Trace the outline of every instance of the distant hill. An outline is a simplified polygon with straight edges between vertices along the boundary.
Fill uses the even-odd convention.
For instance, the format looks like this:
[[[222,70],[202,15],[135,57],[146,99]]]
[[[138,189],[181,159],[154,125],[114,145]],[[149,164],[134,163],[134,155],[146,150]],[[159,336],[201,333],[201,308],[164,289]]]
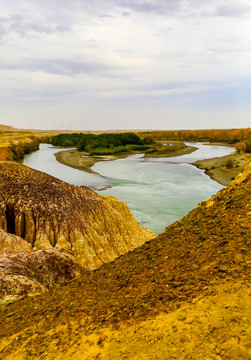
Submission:
[[[0,124],[0,131],[15,131],[20,129],[17,129],[11,126],[5,125]]]

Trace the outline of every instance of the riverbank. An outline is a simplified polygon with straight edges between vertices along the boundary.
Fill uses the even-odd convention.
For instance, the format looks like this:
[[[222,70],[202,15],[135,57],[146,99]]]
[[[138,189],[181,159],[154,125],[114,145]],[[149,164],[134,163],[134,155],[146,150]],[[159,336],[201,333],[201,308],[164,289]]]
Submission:
[[[98,174],[91,169],[91,167],[95,164],[96,160],[92,157],[88,156],[83,153],[76,150],[64,150],[54,154],[57,161],[62,164],[80,170],[82,170],[89,173],[96,174]]]
[[[197,150],[199,148],[192,146],[186,146],[186,147],[179,150],[167,152],[160,153],[162,152],[149,154],[146,153],[144,156],[146,158],[164,158],[180,156],[184,155],[189,154]]]
[[[97,162],[101,161],[114,160],[128,156],[128,154],[124,155],[117,156],[113,155],[93,156],[89,156],[87,152],[82,152],[75,150],[64,150],[54,154],[57,161],[64,165],[93,174],[99,174],[91,169],[93,165]]]
[[[236,153],[225,156],[210,159],[200,160],[190,164],[206,171],[204,172],[214,180],[218,182],[223,185],[228,186],[231,182],[231,181],[235,179],[237,175],[243,171],[245,167],[251,160],[251,154],[247,153]]]
[[[82,152],[75,150],[64,150],[55,154],[56,160],[62,164],[77,169],[94,174],[98,174],[90,168],[96,163],[100,161],[115,160],[127,157],[129,155],[140,153],[138,152],[123,153],[123,155],[111,155],[93,156],[89,156],[87,152]],[[171,157],[185,155],[193,152],[198,148],[191,146],[186,146],[185,148],[175,151],[169,153],[147,154],[143,157],[152,158]]]

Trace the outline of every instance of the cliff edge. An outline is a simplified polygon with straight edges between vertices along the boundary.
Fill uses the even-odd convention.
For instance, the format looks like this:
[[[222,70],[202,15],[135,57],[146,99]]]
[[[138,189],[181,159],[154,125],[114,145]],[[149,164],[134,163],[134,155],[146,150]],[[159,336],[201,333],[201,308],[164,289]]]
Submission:
[[[85,186],[73,186],[44,173],[31,169],[26,166],[14,162],[0,161],[0,228],[7,233],[16,235],[25,240],[34,249],[61,248],[72,251],[78,262],[86,268],[95,269],[123,254],[141,245],[155,236],[153,232],[140,226],[126,205],[112,197],[103,197]]]

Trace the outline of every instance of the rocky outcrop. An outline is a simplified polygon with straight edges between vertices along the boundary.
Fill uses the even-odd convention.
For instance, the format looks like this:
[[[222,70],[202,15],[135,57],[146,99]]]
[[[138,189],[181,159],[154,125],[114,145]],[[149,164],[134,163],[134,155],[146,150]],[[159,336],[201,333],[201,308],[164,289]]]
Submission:
[[[32,246],[23,239],[18,236],[7,233],[5,231],[1,230],[0,231],[0,254],[3,253],[19,252],[26,251],[30,251],[32,250]]]
[[[117,257],[139,246],[154,237],[155,233],[140,226],[126,205],[112,197],[103,197],[86,187],[70,185],[53,177],[14,162],[2,161],[0,165],[0,228],[9,233],[14,234],[22,238],[34,248],[39,249],[44,249],[53,247],[71,250],[80,264],[90,269],[96,269],[106,262],[112,261]]]
[[[83,275],[86,271],[76,260],[70,252],[62,249],[48,249],[46,250],[30,251],[8,254],[0,254],[0,302],[15,298],[15,297],[27,294],[44,292],[56,286],[54,285],[61,285],[78,276]]]

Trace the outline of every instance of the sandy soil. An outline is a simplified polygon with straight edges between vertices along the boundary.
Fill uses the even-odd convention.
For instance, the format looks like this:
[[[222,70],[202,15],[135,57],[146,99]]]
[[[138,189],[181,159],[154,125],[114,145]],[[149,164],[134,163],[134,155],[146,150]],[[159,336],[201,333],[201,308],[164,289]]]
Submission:
[[[108,160],[115,160],[121,158],[126,157],[129,155],[115,156],[111,155],[95,156],[89,156],[88,153],[75,150],[65,150],[55,154],[55,156],[57,161],[65,165],[90,173],[97,174],[97,172],[93,171],[91,168],[96,162]]]
[[[190,303],[186,304],[179,309],[169,313],[162,313],[154,318],[138,322],[120,324],[117,329],[110,327],[100,327],[99,331],[89,334],[78,331],[80,324],[78,319],[63,326],[57,326],[49,330],[51,340],[48,344],[46,352],[34,355],[34,353],[27,357],[27,345],[25,341],[20,347],[16,347],[15,351],[4,360],[23,359],[45,359],[65,360],[69,359],[82,360],[92,360],[96,359],[103,360],[117,359],[140,360],[175,360],[189,360],[249,360],[251,356],[251,328],[250,289],[243,281],[238,283],[227,282],[223,285],[213,289],[210,296],[199,296]],[[25,335],[25,331],[12,336],[1,343],[0,352],[13,341],[13,337],[17,341]],[[58,348],[58,344],[68,340],[68,347],[63,350]],[[36,333],[29,338],[29,342],[36,338]]]
[[[228,186],[235,177],[244,170],[245,166],[251,161],[251,154],[242,153],[238,154],[239,153],[235,153],[223,157],[217,158],[208,159],[195,162],[191,164],[194,165],[201,169],[204,169],[207,175],[208,175],[214,180],[226,186]],[[228,169],[226,165],[229,160],[233,160],[233,167],[229,168]]]
[[[74,168],[85,171],[89,173],[97,173],[90,169],[96,163],[94,162],[98,161],[91,157],[86,155],[87,153],[80,152],[76,150],[66,150],[56,153],[55,156],[57,161],[63,164],[71,167]]]
[[[247,314],[251,315],[250,302],[250,290],[241,284],[227,283],[224,286],[214,290],[213,295],[206,297],[199,297],[193,300],[192,304],[187,304],[181,308],[168,314],[162,314],[153,319],[141,322],[130,326],[122,325],[120,329],[116,331],[109,329],[101,330],[99,334],[93,334],[89,336],[82,336],[78,342],[82,345],[71,347],[66,355],[68,358],[81,359],[147,359],[158,360],[175,359],[179,360],[188,359],[227,360],[250,359],[251,353],[250,348],[251,324]],[[59,354],[58,359],[64,359]]]

